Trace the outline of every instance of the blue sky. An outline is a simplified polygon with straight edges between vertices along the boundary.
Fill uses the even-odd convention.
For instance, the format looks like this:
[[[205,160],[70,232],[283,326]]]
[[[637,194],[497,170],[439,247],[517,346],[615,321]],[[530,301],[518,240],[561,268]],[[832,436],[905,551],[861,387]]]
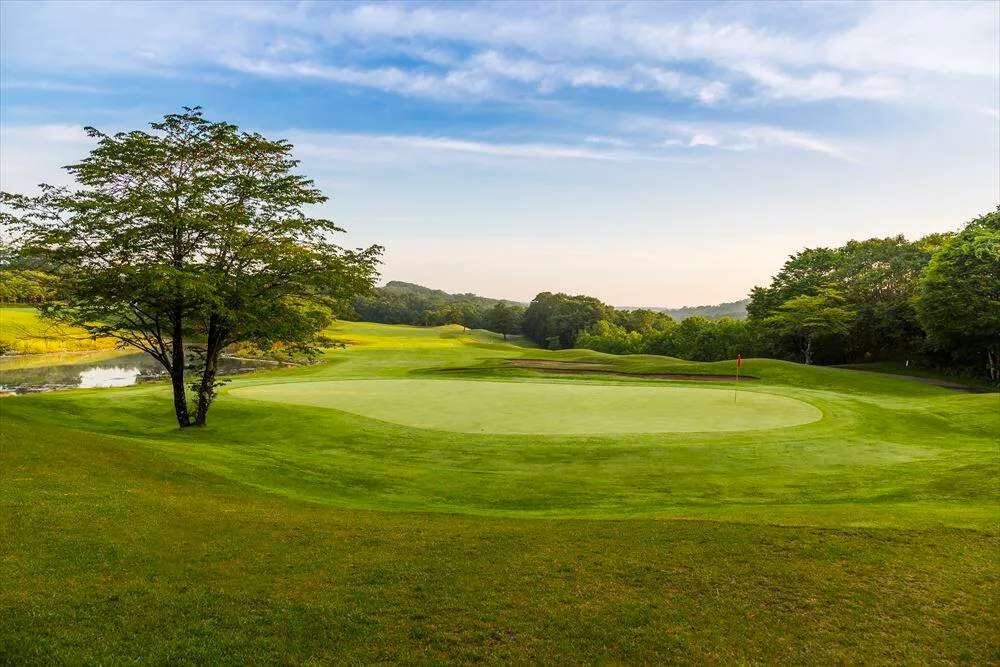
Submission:
[[[1000,3],[543,3],[476,3],[174,2],[5,2],[0,3],[0,180],[6,190],[29,191],[39,182],[65,182],[59,169],[88,150],[83,124],[111,130],[136,128],[185,105],[202,105],[209,116],[292,141],[306,173],[332,198],[322,211],[348,230],[344,245],[382,244],[387,247],[383,276],[456,291],[527,300],[541,290],[592,294],[617,305],[690,305],[739,299],[768,280],[788,255],[804,247],[900,233],[912,237],[953,228],[1000,203]]]

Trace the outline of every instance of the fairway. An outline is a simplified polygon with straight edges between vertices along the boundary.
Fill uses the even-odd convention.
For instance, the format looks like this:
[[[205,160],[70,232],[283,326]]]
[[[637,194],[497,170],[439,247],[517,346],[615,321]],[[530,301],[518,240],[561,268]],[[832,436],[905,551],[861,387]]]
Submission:
[[[822,411],[800,400],[765,393],[742,391],[736,400],[733,390],[675,386],[638,386],[527,382],[401,379],[397,380],[355,380],[273,384],[236,389],[231,392],[237,397],[336,409],[407,426],[464,433],[575,435],[593,434],[735,431],[781,428],[809,423],[822,419]]]
[[[65,391],[0,399],[0,570],[0,656],[18,664],[155,662],[223,664],[394,663],[859,664],[997,663],[998,608],[997,394],[967,394],[887,375],[755,359],[744,370],[758,378],[734,395],[731,385],[654,380],[648,374],[731,374],[735,362],[699,363],[649,355],[615,356],[582,350],[551,352],[506,344],[486,332],[339,322],[328,333],[349,346],[327,350],[322,362],[234,378],[221,393],[206,429],[178,429],[170,409],[170,386],[158,382],[118,389]],[[534,366],[572,363],[605,369],[619,376],[549,376]]]

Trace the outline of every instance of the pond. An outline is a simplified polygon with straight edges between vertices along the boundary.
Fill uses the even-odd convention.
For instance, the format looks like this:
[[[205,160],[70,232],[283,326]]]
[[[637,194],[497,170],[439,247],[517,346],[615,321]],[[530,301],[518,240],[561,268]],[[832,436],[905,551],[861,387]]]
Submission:
[[[93,388],[120,387],[166,379],[166,373],[158,362],[145,353],[119,355],[104,359],[73,359],[68,355],[60,355],[58,362],[47,365],[20,368],[16,367],[0,370],[0,393],[24,394],[76,388]],[[232,375],[251,372],[263,368],[275,368],[282,364],[272,361],[225,357],[219,359],[219,375]]]

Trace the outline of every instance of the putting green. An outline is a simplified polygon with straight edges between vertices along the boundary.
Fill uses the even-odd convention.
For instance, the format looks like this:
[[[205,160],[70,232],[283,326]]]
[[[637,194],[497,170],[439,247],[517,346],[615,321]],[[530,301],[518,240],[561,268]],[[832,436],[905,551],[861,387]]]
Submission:
[[[770,394],[743,391],[735,404],[733,390],[674,386],[642,386],[451,380],[401,380],[344,380],[261,385],[233,389],[230,394],[242,398],[332,408],[411,427],[469,433],[524,434],[588,434],[733,431],[768,429],[798,425],[820,420],[822,411],[800,400]]]

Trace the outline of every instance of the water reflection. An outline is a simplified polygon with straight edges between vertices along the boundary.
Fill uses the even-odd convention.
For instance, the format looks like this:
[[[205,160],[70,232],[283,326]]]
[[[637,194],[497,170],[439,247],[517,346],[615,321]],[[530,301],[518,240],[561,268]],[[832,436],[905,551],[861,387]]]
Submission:
[[[45,366],[0,370],[0,393],[24,394],[75,388],[100,388],[129,386],[145,382],[161,380],[166,377],[165,371],[155,359],[145,354],[128,354],[98,361],[91,360],[56,364]],[[219,360],[219,375],[231,375],[250,372],[257,369],[277,366],[276,362],[225,357]]]
[[[140,375],[139,369],[135,367],[124,367],[117,366],[108,368],[93,367],[79,373],[79,388],[102,388],[128,386],[135,384]]]

